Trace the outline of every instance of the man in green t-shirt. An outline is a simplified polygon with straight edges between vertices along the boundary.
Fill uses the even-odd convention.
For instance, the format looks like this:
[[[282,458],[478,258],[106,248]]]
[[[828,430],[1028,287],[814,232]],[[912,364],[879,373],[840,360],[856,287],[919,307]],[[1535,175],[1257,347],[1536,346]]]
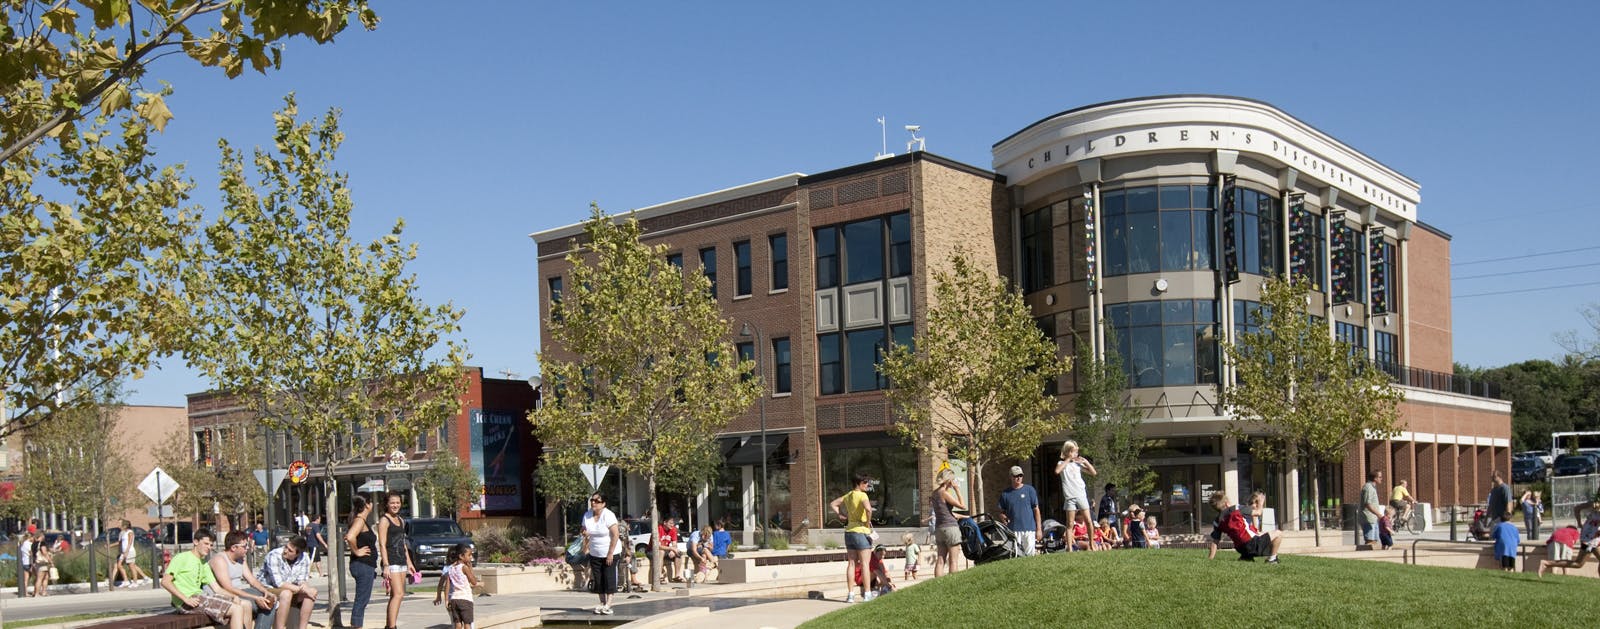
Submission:
[[[206,528],[194,532],[192,550],[178,554],[170,561],[161,580],[161,585],[172,597],[172,605],[184,613],[205,614],[215,623],[226,626],[230,629],[243,629],[244,621],[250,618],[250,612],[244,602],[225,594],[214,594],[203,592],[203,586],[214,582],[215,578],[207,562],[215,541],[214,534]]]

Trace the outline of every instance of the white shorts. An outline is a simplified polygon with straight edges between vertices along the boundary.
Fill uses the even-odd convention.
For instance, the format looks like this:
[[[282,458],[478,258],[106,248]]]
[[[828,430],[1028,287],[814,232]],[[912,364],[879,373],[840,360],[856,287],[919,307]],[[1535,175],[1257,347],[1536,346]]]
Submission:
[[[397,574],[395,573],[403,574],[408,572],[407,567],[403,565],[390,564],[385,567],[385,572],[389,574]]]
[[[1573,549],[1561,543],[1551,542],[1547,546],[1550,561],[1568,561],[1573,559]]]
[[[1069,512],[1086,510],[1090,509],[1087,497],[1081,496],[1069,496],[1065,496],[1065,510]]]
[[[1035,531],[1031,530],[1025,531],[1016,531],[1018,556],[1030,556],[1035,555],[1037,551],[1036,544],[1036,536]]]

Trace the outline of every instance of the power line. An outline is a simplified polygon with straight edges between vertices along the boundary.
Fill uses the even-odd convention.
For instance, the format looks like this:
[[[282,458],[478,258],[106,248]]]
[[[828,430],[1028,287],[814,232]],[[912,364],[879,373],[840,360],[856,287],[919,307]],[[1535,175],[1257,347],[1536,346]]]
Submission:
[[[1600,246],[1589,246],[1572,249],[1529,254],[1463,262],[1454,262],[1451,266],[1461,266],[1493,262],[1505,261],[1555,255],[1600,249]]]
[[[1535,269],[1484,274],[1469,276],[1454,277],[1453,280],[1466,280],[1493,277],[1551,271],[1555,271],[1591,267],[1600,266],[1600,262],[1594,263],[1549,267]]]
[[[1534,292],[1570,288],[1600,285],[1600,281],[1588,282],[1553,286],[1534,288],[1501,291],[1487,292],[1453,296],[1452,299],[1460,299],[1476,297],[1499,295]]]

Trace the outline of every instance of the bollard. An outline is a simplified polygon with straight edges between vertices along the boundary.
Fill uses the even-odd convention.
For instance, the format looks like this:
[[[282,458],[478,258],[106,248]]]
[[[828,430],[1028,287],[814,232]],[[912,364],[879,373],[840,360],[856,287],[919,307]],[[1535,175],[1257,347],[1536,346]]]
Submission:
[[[1458,533],[1457,529],[1458,523],[1458,510],[1454,507],[1452,507],[1450,513],[1451,513],[1450,532],[1450,540],[1453,542],[1458,540]]]

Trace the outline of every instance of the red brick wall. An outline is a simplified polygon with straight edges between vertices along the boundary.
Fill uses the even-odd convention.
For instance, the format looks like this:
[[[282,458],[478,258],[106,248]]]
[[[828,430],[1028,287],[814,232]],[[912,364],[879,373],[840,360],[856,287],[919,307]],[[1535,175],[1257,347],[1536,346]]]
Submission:
[[[1416,457],[1416,471],[1412,475],[1412,492],[1419,501],[1428,502],[1436,505],[1441,503],[1440,484],[1439,480],[1440,472],[1438,468],[1440,445],[1435,443],[1420,443],[1415,445]]]
[[[1438,488],[1436,504],[1446,506],[1460,503],[1459,494],[1461,479],[1459,472],[1461,471],[1459,451],[1455,443],[1445,444],[1437,444],[1437,457],[1438,469],[1437,476]]]
[[[1411,231],[1407,254],[1406,285],[1410,293],[1403,316],[1406,320],[1410,354],[1401,360],[1413,367],[1448,373],[1453,372],[1450,270],[1450,241],[1439,234],[1419,226]]]
[[[1392,442],[1391,449],[1392,470],[1389,475],[1388,486],[1397,486],[1400,480],[1408,480],[1408,488],[1415,497],[1417,488],[1416,469],[1416,451],[1420,446],[1411,442]]]

